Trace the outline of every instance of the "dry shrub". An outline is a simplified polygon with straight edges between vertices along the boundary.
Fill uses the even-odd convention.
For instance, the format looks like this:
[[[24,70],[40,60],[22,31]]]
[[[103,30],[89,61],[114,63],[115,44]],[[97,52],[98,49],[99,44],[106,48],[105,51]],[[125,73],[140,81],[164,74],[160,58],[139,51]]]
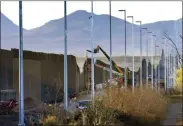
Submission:
[[[176,122],[176,125],[178,126],[182,126],[183,124],[183,122],[182,117],[179,117]]]
[[[182,68],[180,68],[177,70],[176,77],[176,84],[174,84],[174,94],[182,94]]]
[[[166,110],[167,101],[165,97],[159,93],[155,92],[150,89],[142,88],[144,89],[136,88],[135,87],[134,93],[129,89],[122,89],[114,87],[111,87],[111,89],[109,88],[106,89],[106,94],[104,97],[104,102],[108,108],[109,107],[115,109],[115,108],[123,115],[125,115],[131,118],[133,118],[132,117],[137,119],[136,121],[140,123],[146,123],[164,119],[164,115]]]
[[[83,112],[86,113],[87,119],[88,119],[88,123],[92,125],[107,125],[112,124],[116,122],[116,118],[117,114],[115,111],[115,109],[111,108],[108,107],[104,102],[104,101],[103,97],[96,97],[95,99],[94,106],[92,105],[89,106],[87,110],[86,108],[86,111]]]
[[[103,101],[103,97],[97,97],[95,98],[94,107],[92,104],[87,107],[87,109],[85,109],[81,110],[81,112],[79,117],[77,117],[77,121],[75,118],[75,120],[71,120],[69,124],[72,125],[107,125],[114,124],[116,122],[116,118],[117,114],[113,109],[109,108],[108,109],[106,105],[105,105]]]
[[[46,117],[41,120],[41,124],[43,124],[43,126],[51,126],[58,125],[57,121],[58,123],[57,118],[56,116],[48,115]]]
[[[42,117],[41,122],[43,125],[63,125],[63,121],[64,113],[63,109],[58,106],[53,105],[49,104],[44,104],[42,107],[42,115],[43,113]]]

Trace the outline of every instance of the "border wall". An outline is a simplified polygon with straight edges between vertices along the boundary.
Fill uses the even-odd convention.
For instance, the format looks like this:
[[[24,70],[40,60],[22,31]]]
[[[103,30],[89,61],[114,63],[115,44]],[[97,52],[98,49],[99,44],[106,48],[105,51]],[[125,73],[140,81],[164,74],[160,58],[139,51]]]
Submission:
[[[29,51],[24,51],[24,87],[25,91],[24,92],[25,98],[28,97],[32,97],[37,100],[39,101],[54,100],[55,98],[55,87],[56,83],[62,86],[62,90],[63,90],[64,80],[64,55],[42,53]],[[1,50],[1,57],[0,76],[1,74],[0,81],[0,90],[8,89],[12,89],[12,88],[16,89],[16,92],[18,92],[19,82],[19,75],[18,56],[18,49],[13,49],[11,50]],[[68,55],[68,84],[69,92],[79,92],[80,82],[80,73],[79,68],[76,62],[76,58],[72,55]],[[17,101],[18,99],[18,94],[17,96]]]

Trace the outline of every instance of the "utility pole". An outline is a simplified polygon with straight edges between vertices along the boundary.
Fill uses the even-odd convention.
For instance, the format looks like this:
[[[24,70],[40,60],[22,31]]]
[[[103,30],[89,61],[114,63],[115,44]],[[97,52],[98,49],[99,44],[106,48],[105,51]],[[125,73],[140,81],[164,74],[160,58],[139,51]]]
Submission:
[[[134,52],[131,53],[133,53],[132,60],[132,92],[134,92],[134,85],[135,87],[134,82]],[[127,16],[127,18],[131,18],[132,20],[132,50],[134,50],[134,25],[133,27],[134,23],[134,19],[133,16]]]
[[[21,126],[25,126],[24,119],[24,80],[23,75],[24,77],[23,73],[24,75],[23,68],[23,27],[22,12],[22,1],[19,1],[19,124],[17,125]]]
[[[142,27],[141,29],[142,22],[141,21],[137,21],[135,22],[140,24],[140,86],[142,90]]]

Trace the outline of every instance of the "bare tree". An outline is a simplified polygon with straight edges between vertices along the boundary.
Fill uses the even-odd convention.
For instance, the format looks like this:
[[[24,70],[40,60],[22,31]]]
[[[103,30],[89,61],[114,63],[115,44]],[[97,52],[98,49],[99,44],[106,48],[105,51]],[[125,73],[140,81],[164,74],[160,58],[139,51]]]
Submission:
[[[53,85],[55,89],[55,107],[57,102],[57,101],[59,94],[59,93],[63,93],[63,85],[60,78],[60,74],[59,72],[58,77],[54,77],[53,80],[54,85]]]
[[[179,58],[179,63],[182,64],[182,59],[177,47],[175,43],[168,34],[164,31],[164,36],[169,40],[172,42],[173,46],[176,50],[177,54]],[[180,36],[181,38],[183,37],[181,36]]]

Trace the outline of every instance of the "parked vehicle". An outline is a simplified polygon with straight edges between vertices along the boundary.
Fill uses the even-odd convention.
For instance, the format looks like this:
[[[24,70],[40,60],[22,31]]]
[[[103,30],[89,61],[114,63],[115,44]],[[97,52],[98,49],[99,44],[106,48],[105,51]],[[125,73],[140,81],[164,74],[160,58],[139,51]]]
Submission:
[[[81,102],[80,100],[76,106],[76,108],[79,108],[81,110],[85,109],[91,104],[91,100],[81,100]]]

